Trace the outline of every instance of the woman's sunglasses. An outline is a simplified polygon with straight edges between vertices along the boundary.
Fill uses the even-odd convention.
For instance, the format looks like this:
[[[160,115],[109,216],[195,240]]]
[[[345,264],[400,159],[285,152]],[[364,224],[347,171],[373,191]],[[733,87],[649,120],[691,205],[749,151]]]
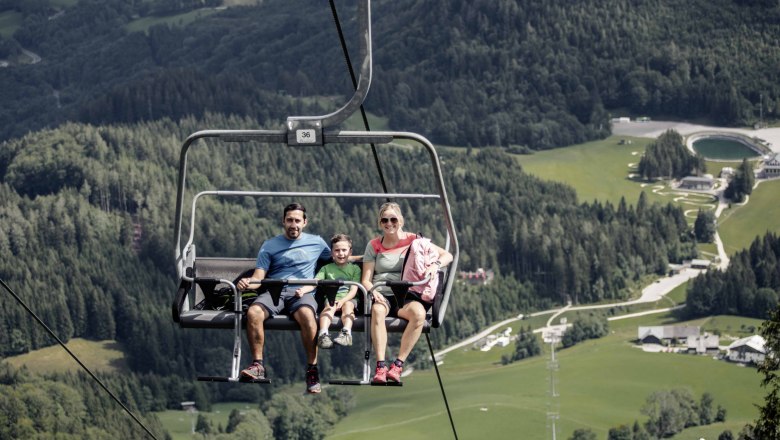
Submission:
[[[382,224],[385,224],[389,222],[393,224],[397,224],[398,222],[398,218],[392,217],[394,218],[381,218],[380,220]]]

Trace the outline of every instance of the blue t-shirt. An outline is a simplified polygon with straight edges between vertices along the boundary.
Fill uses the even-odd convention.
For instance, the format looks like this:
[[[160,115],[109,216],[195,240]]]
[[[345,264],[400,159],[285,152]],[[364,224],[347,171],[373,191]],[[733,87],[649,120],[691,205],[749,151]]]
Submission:
[[[313,279],[316,266],[318,260],[328,260],[331,256],[331,251],[328,245],[320,236],[304,233],[297,239],[291,240],[282,234],[265,241],[259,250],[256,262],[256,268],[265,270],[267,279]]]

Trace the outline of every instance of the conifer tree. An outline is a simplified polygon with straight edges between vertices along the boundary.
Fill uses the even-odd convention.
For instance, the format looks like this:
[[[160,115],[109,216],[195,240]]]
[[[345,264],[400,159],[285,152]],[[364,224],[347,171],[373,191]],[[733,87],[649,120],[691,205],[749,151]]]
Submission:
[[[698,242],[707,243],[713,242],[716,232],[715,217],[713,211],[699,209],[694,225],[694,234]]]

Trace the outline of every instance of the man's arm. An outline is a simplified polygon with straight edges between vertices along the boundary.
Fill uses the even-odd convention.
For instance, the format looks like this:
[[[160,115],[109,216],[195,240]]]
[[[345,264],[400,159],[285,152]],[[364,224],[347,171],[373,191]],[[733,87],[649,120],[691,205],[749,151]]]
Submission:
[[[250,285],[251,282],[261,281],[265,278],[266,272],[265,270],[260,268],[256,268],[253,273],[251,277],[247,278],[240,279],[236,286],[239,290],[255,289],[260,286],[256,284]]]

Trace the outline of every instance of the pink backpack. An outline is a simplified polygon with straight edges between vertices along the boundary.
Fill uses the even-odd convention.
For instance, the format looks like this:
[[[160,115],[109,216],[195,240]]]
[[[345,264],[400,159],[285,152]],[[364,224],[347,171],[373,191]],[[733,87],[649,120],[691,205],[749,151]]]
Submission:
[[[412,241],[405,259],[402,280],[413,282],[417,282],[425,279],[426,270],[440,258],[437,250],[428,238],[417,238]],[[418,294],[424,301],[433,303],[439,282],[439,278],[436,274],[431,280],[424,284],[410,287],[409,290]]]

